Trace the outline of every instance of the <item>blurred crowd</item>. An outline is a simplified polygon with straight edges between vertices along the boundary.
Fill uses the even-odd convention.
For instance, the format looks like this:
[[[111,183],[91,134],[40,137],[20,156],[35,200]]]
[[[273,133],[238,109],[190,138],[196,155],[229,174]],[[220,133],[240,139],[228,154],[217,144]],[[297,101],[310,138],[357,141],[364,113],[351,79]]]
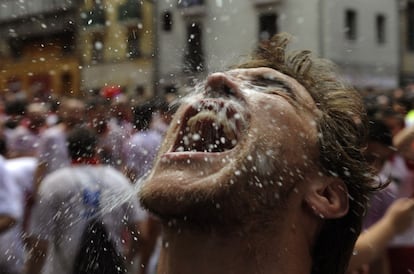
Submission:
[[[414,195],[414,84],[392,90],[379,90],[369,89],[361,91],[367,111],[368,121],[368,141],[365,156],[377,175],[374,179],[380,189],[374,197],[369,197],[369,207],[363,223],[364,231],[358,240],[355,249],[354,255],[351,260],[350,269],[354,269],[355,273],[411,273],[414,269],[414,232],[412,208],[412,199]],[[358,261],[364,256],[366,260]]]
[[[28,273],[24,263],[36,242],[29,239],[33,235],[42,239],[38,228],[48,225],[39,214],[42,196],[54,191],[42,188],[42,184],[56,171],[78,164],[111,166],[132,186],[128,191],[135,193],[141,180],[150,169],[174,113],[174,96],[145,101],[119,94],[108,96],[99,94],[82,98],[49,98],[45,101],[10,95],[0,100],[0,209],[0,273]],[[411,224],[410,211],[402,205],[403,199],[414,197],[414,84],[393,90],[383,91],[368,89],[360,92],[365,101],[369,122],[369,131],[366,157],[378,175],[375,179],[381,189],[375,197],[370,197],[370,205],[364,221],[365,231],[351,261],[350,273],[385,273],[400,274],[414,272],[414,228]],[[137,226],[133,230],[127,225],[116,232],[120,242],[120,251],[128,262],[127,273],[154,273],[160,243],[158,222],[137,205],[127,217]],[[96,153],[86,159],[73,157],[68,150],[66,141],[72,129],[89,128],[97,136]],[[43,255],[45,261],[50,260],[50,252],[61,253],[55,246]],[[132,195],[135,203],[139,203],[137,195]],[[84,204],[90,206],[90,196]],[[59,273],[52,269],[47,273]],[[47,238],[52,242],[57,239]],[[373,240],[372,235],[379,236]],[[360,261],[358,255],[363,257]]]
[[[9,95],[0,100],[0,226],[0,273],[31,273],[36,271],[25,269],[24,264],[33,247],[39,245],[30,238],[43,239],[41,227],[50,225],[38,211],[51,211],[53,221],[56,221],[55,214],[61,214],[61,208],[53,213],[52,205],[44,206],[50,198],[42,197],[42,193],[52,194],[51,186],[43,184],[58,171],[78,165],[91,165],[109,166],[117,171],[114,181],[128,181],[131,186],[127,191],[137,201],[127,201],[133,204],[138,204],[138,198],[135,194],[141,180],[150,169],[158,149],[171,120],[174,109],[171,104],[174,99],[172,95],[143,102],[136,98],[131,98],[121,94],[109,95],[99,94],[82,98],[62,98],[54,97],[44,101],[35,98],[30,100],[20,95]],[[156,221],[138,206],[133,207],[128,216],[120,216],[119,225],[123,219],[135,217],[133,224],[137,226],[131,229],[126,225],[120,228],[116,225],[109,229],[119,233],[114,238],[119,239],[119,250],[128,261],[128,273],[153,273],[155,268],[157,238],[158,234]],[[87,128],[96,135],[96,154],[87,156],[74,157],[68,149],[68,139],[71,132],[78,128]],[[82,216],[93,199],[80,197],[75,203],[83,203],[85,207],[71,214]],[[45,261],[51,260],[49,253],[58,253],[58,248],[49,246]],[[103,197],[99,203],[99,207],[118,206],[112,202],[109,206]],[[70,184],[64,176],[61,181],[61,185]],[[71,197],[61,199],[63,203],[70,203]],[[47,273],[63,273],[54,268]],[[46,237],[51,244],[57,238]],[[75,218],[73,223],[80,223]],[[78,136],[83,143],[82,136]],[[67,237],[71,241],[72,235]]]

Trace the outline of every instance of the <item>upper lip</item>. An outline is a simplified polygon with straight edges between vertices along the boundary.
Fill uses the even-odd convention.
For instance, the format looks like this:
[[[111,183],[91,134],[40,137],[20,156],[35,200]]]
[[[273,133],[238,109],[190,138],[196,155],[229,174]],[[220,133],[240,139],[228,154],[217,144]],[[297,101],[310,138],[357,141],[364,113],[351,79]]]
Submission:
[[[220,98],[203,98],[191,104],[185,109],[181,118],[181,125],[178,129],[175,141],[170,152],[190,152],[218,153],[233,149],[240,140],[242,136],[242,132],[247,128],[247,116],[241,104],[238,100],[232,100]],[[210,91],[206,91],[212,95]]]

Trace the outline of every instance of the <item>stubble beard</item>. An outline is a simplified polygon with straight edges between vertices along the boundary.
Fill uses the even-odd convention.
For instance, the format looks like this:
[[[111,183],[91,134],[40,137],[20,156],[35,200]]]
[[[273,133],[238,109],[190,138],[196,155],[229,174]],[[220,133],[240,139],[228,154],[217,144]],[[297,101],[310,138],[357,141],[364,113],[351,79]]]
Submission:
[[[288,207],[288,200],[296,186],[296,182],[287,180],[282,183],[274,178],[281,178],[279,171],[275,169],[274,160],[264,157],[265,153],[252,156],[253,160],[247,160],[245,156],[237,162],[208,187],[192,187],[188,189],[174,186],[162,187],[167,182],[147,181],[141,190],[140,197],[142,204],[165,223],[187,226],[200,231],[213,230],[232,230],[244,227],[248,228],[261,223],[273,222],[281,217]],[[262,162],[269,166],[264,171]]]

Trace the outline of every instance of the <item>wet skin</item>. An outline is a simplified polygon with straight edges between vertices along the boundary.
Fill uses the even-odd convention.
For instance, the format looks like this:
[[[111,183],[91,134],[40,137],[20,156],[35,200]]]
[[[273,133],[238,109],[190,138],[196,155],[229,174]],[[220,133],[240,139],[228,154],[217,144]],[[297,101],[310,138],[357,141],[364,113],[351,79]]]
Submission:
[[[303,180],[310,172],[315,173],[315,164],[318,160],[317,133],[315,119],[320,114],[313,100],[304,87],[291,77],[269,68],[254,68],[250,69],[237,69],[210,75],[203,86],[183,101],[172,122],[152,171],[141,190],[141,201],[151,211],[165,219],[180,217],[198,222],[233,221],[238,223],[249,215],[272,210],[275,205],[287,204],[287,197],[292,191],[299,192],[297,182]]]

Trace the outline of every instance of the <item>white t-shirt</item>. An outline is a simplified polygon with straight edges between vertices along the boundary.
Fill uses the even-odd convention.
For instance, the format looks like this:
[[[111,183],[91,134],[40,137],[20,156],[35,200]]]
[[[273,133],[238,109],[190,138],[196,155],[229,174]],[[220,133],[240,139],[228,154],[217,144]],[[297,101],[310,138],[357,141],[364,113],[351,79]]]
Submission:
[[[16,183],[15,183],[10,175],[7,171],[5,165],[5,161],[0,155],[0,214],[12,217],[17,221],[15,225],[3,233],[0,234],[0,269],[4,271],[21,271],[23,263],[24,257],[22,243],[20,235],[23,215],[23,211],[22,194]]]
[[[17,157],[19,158],[7,159],[5,162],[7,170],[20,189],[24,192],[32,193],[34,185],[33,184],[35,169],[36,171],[38,161],[36,157]]]
[[[60,169],[47,176],[41,184],[39,191],[39,199],[33,210],[30,228],[30,234],[40,239],[49,240],[49,249],[43,273],[70,273],[74,258],[78,250],[83,232],[90,217],[99,212],[110,237],[120,252],[122,251],[121,232],[125,225],[129,223],[135,223],[146,217],[146,213],[140,208],[135,190],[126,177],[110,166],[77,165]]]
[[[46,162],[46,175],[60,168],[68,166],[70,163],[69,154],[67,149],[66,138],[66,133],[62,125],[56,125],[56,126],[49,128],[43,132],[39,141],[39,145],[38,154],[39,162]]]
[[[12,155],[16,155],[20,156],[24,155],[35,156],[38,154],[38,151],[40,139],[41,134],[36,134],[32,132],[26,127],[21,125],[16,128],[8,137],[7,142],[8,150]]]

